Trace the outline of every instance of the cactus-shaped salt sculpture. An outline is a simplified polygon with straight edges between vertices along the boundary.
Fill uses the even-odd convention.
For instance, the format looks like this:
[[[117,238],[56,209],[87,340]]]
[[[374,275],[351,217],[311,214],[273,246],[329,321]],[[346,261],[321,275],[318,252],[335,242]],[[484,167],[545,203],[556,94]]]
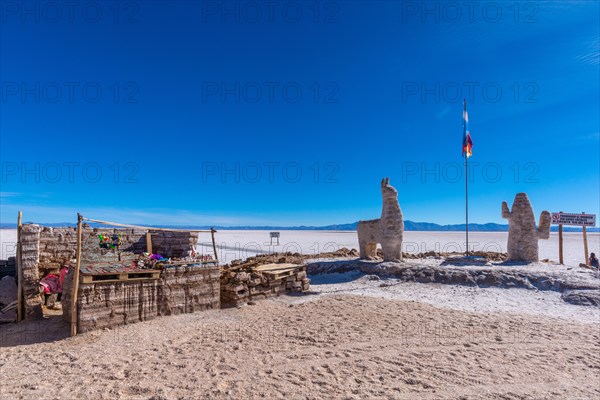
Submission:
[[[506,202],[502,202],[502,217],[508,219],[509,223],[508,248],[508,261],[515,261],[536,262],[539,260],[538,251],[538,239],[549,239],[551,219],[549,211],[543,211],[540,216],[539,227],[536,228],[534,213],[530,202],[526,193],[518,193],[515,198],[510,212]]]

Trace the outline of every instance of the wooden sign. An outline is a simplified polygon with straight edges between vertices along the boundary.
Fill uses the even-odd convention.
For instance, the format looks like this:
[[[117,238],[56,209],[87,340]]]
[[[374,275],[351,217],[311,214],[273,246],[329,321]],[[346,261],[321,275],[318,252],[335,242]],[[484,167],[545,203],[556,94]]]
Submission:
[[[585,266],[589,263],[587,236],[586,227],[589,226],[595,227],[596,223],[596,214],[587,214],[583,213],[579,214],[569,213],[565,213],[561,212],[551,214],[551,223],[559,226],[559,260],[560,264],[563,264],[563,225],[576,226],[582,226],[584,250]]]
[[[596,214],[580,214],[557,212],[559,213],[551,213],[551,220],[552,224],[557,225],[580,226],[590,226],[594,227],[596,224]]]

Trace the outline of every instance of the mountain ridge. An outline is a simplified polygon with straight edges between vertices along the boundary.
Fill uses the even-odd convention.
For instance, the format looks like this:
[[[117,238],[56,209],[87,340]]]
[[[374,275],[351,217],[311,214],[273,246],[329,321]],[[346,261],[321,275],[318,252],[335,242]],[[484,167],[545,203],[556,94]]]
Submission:
[[[244,225],[240,226],[196,225],[137,225],[142,227],[151,226],[158,228],[189,229],[209,229],[213,228],[217,230],[268,230],[272,231],[281,230],[305,230],[328,231],[355,231],[359,221],[350,223],[325,225],[323,226],[308,226],[304,225],[294,226],[264,225],[260,226]],[[408,220],[404,221],[405,231],[465,231],[465,224],[450,224],[444,225],[428,222],[416,222]],[[469,223],[469,231],[474,232],[503,232],[508,231],[508,224],[486,223]],[[39,225],[51,227],[67,227],[76,226],[76,224],[63,222],[64,223],[48,223]],[[1,223],[0,229],[16,229],[16,223]],[[569,232],[579,232],[583,229],[579,227],[564,227],[562,231]],[[600,228],[594,227],[588,227],[587,232],[600,232]],[[552,226],[550,231],[557,232],[559,227],[556,226]],[[103,226],[96,224],[90,224],[90,226]]]

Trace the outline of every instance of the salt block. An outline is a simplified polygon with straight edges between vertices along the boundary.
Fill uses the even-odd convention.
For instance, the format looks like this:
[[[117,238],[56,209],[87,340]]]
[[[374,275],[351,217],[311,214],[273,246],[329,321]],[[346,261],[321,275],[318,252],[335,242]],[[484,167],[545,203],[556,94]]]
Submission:
[[[18,287],[15,278],[10,276],[4,276],[0,281],[0,304],[8,305],[10,303],[17,300],[17,291]]]

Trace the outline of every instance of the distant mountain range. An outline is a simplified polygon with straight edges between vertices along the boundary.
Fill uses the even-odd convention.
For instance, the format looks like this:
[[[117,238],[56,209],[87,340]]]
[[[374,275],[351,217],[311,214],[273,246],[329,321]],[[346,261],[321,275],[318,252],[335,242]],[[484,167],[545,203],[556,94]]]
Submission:
[[[271,231],[288,230],[308,230],[331,231],[355,231],[357,227],[358,221],[353,223],[329,225],[323,226],[223,226],[171,225],[151,225],[155,227],[166,228],[189,229],[210,229],[211,227],[217,230],[267,230]],[[404,223],[406,231],[465,231],[465,224],[459,224],[443,225],[427,222],[414,222],[407,219]],[[508,225],[503,224],[489,223],[482,224],[476,223],[469,223],[469,231],[488,232],[497,232],[508,231]],[[52,227],[76,226],[72,223],[47,223],[42,225]],[[16,229],[16,223],[2,223],[0,228],[7,229]],[[578,227],[564,227],[562,231],[569,232],[580,232],[582,229]],[[587,232],[600,232],[600,227],[587,228]],[[557,232],[559,227],[556,226],[552,226],[550,231]],[[92,226],[97,226],[97,224],[89,224]]]

